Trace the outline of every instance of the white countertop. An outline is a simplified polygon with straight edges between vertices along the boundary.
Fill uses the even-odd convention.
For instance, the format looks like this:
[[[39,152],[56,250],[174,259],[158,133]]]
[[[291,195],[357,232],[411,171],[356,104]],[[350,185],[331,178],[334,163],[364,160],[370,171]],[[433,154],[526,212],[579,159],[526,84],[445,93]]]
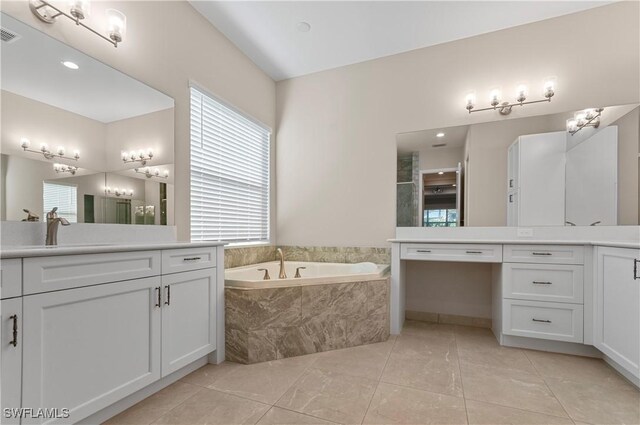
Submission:
[[[640,243],[624,241],[596,241],[574,240],[545,240],[523,239],[492,239],[488,238],[480,239],[439,239],[423,238],[421,239],[389,239],[388,241],[392,243],[420,243],[465,244],[507,244],[536,245],[578,245],[603,246],[640,249]]]
[[[94,254],[133,251],[160,250],[225,246],[224,242],[144,242],[146,243],[106,244],[73,244],[50,246],[37,245],[25,246],[10,246],[4,245],[0,247],[0,258],[4,259],[68,255]]]

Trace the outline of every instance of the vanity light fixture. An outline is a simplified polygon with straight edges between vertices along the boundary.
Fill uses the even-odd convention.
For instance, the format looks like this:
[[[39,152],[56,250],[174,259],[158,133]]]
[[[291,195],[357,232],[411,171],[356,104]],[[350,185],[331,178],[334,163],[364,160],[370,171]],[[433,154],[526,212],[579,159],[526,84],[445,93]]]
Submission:
[[[79,151],[75,149],[73,157],[65,156],[66,149],[62,146],[58,146],[56,153],[51,152],[48,147],[47,143],[42,143],[39,150],[30,149],[31,144],[30,140],[26,138],[22,138],[20,145],[23,151],[42,154],[45,158],[50,160],[54,158],[62,158],[76,161],[80,158]]]
[[[111,187],[105,187],[105,193],[109,194],[110,195],[114,195],[117,197],[129,197],[133,196],[134,193],[132,189],[122,189],[116,188],[112,189]]]
[[[573,136],[575,134],[582,129],[588,127],[598,128],[600,124],[600,118],[604,108],[590,108],[575,113],[574,118],[567,120],[567,132]]]
[[[137,151],[139,152],[133,151],[129,152],[122,152],[122,159],[124,163],[139,162],[144,165],[153,158],[153,152],[151,149],[147,149],[146,154],[144,150]]]
[[[489,104],[492,106],[479,109],[475,109],[476,105],[476,96],[475,92],[470,92],[466,97],[466,108],[469,113],[491,110],[496,110],[502,115],[508,115],[511,113],[513,106],[522,106],[527,104],[531,104],[545,102],[550,102],[555,93],[556,81],[556,77],[550,77],[545,80],[543,86],[542,95],[545,99],[532,100],[526,101],[529,95],[527,86],[523,84],[519,84],[516,89],[515,98],[515,102],[511,103],[503,100],[502,94],[499,88],[495,88],[490,91]]]
[[[162,178],[167,179],[169,176],[169,170],[165,169],[166,170],[161,171],[157,168],[152,169],[149,167],[143,168],[145,169],[136,168],[133,170],[137,173],[143,174],[148,178]]]
[[[68,13],[46,0],[30,0],[30,8],[33,14],[45,23],[52,24],[56,21],[59,16],[63,16],[73,21],[76,25],[81,26],[117,47],[119,43],[123,41],[126,30],[126,16],[120,11],[113,9],[106,10],[107,26],[107,36],[104,35],[81,21],[89,16],[90,12],[90,0],[73,0],[69,1],[70,8]]]
[[[53,166],[53,167],[56,173],[68,173],[72,175],[75,175],[79,167],[62,164],[56,163]]]

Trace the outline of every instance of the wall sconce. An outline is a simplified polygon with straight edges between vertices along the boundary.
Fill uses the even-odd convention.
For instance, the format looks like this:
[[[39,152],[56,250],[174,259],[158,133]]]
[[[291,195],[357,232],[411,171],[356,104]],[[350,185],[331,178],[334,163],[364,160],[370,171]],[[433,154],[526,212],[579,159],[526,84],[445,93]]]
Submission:
[[[22,138],[20,146],[26,152],[39,153],[43,155],[46,159],[50,160],[54,158],[62,158],[76,161],[80,158],[79,151],[75,149],[73,157],[65,156],[66,149],[62,146],[58,146],[56,153],[51,152],[48,147],[45,143],[41,144],[40,150],[29,149],[31,144],[30,140],[26,138]]]
[[[167,179],[169,176],[169,171],[165,169],[161,172],[158,168],[154,168],[152,171],[149,167],[147,167],[144,169],[135,168],[134,171],[137,173],[143,174],[148,178],[162,178]]]
[[[544,99],[526,101],[529,95],[527,86],[523,84],[517,85],[515,96],[515,102],[511,103],[507,101],[502,101],[502,96],[501,92],[498,88],[491,90],[488,103],[492,106],[479,109],[474,109],[476,105],[476,96],[475,92],[470,92],[466,98],[466,108],[469,113],[491,110],[496,110],[502,115],[510,115],[513,106],[524,106],[522,105],[544,102],[550,102],[555,93],[556,81],[556,77],[548,77],[543,85],[542,95]]]
[[[144,165],[153,158],[153,151],[148,148],[146,154],[142,149],[138,152],[132,151],[130,153],[126,152],[122,152],[122,159],[124,163],[140,162],[143,166]]]
[[[126,16],[120,11],[113,9],[106,10],[107,24],[107,37],[94,29],[83,23],[81,21],[89,16],[90,12],[90,4],[89,0],[73,0],[69,2],[70,8],[68,14],[48,1],[44,0],[30,0],[30,8],[32,13],[42,21],[49,24],[53,24],[59,16],[63,16],[73,21],[77,25],[83,27],[117,47],[119,43],[123,41],[126,30]]]
[[[78,169],[79,168],[75,166],[71,166],[57,163],[53,165],[53,167],[56,173],[70,173],[71,175],[75,175]]]
[[[114,195],[117,197],[129,197],[133,196],[134,193],[132,189],[122,189],[116,188],[112,189],[111,187],[105,187],[105,193],[109,194],[110,195]]]
[[[600,124],[600,118],[604,108],[590,108],[575,113],[574,118],[567,120],[567,132],[573,135],[582,129],[588,127],[598,128]]]

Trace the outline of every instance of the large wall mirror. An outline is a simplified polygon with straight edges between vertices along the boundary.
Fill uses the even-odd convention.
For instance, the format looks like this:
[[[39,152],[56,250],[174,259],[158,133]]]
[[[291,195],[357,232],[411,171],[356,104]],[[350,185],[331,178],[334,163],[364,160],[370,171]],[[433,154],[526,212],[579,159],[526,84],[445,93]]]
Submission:
[[[42,221],[47,211],[58,206],[58,214],[71,222],[174,225],[174,99],[2,13],[3,39],[1,53],[1,104],[0,219],[11,221],[21,220]],[[10,41],[4,41],[4,31],[14,35]]]
[[[402,133],[397,135],[397,227],[512,226],[565,226],[638,225],[640,218],[639,206],[640,108],[638,104],[599,107],[533,117],[508,119],[483,123]],[[580,128],[567,126],[578,115],[586,126]],[[579,116],[586,113],[591,120]]]

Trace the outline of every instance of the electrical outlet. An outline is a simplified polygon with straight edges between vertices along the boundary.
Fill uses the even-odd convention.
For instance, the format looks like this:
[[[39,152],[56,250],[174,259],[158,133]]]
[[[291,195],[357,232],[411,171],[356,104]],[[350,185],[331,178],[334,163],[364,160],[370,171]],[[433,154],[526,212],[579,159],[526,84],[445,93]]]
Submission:
[[[517,237],[533,237],[533,229],[531,228],[518,228],[517,231]]]

